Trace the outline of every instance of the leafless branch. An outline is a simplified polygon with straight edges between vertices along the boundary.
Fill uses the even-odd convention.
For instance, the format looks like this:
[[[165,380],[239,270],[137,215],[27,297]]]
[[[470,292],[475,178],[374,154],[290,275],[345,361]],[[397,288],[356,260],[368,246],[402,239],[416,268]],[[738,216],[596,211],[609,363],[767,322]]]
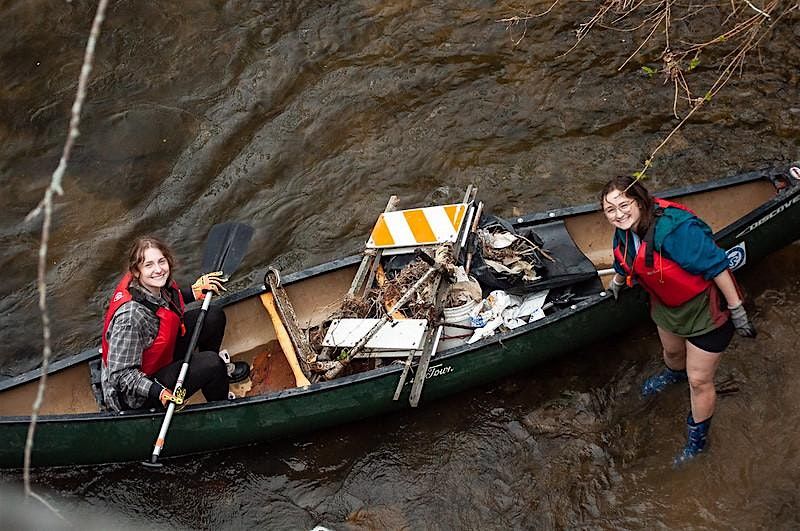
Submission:
[[[673,89],[672,106],[673,115],[680,121],[648,157],[641,171],[634,173],[640,179],[650,167],[655,156],[698,110],[714,98],[736,72],[742,73],[748,53],[757,49],[760,42],[784,16],[800,7],[796,0],[771,0],[759,9],[749,0],[730,0],[730,12],[714,30],[716,35],[709,40],[690,43],[673,34],[673,22],[685,22],[708,9],[718,9],[725,7],[716,0],[691,0],[687,3],[679,0],[600,0],[600,5],[588,20],[577,25],[575,44],[558,57],[568,56],[596,27],[623,32],[646,32],[635,51],[627,57],[618,70],[623,70],[646,46],[650,51],[655,46],[662,46],[661,58],[665,84],[670,83]],[[719,73],[702,97],[695,97],[687,76],[700,62],[701,51],[724,44],[727,52],[721,59],[714,59],[719,65]],[[642,69],[651,75],[659,71],[643,65]],[[683,100],[689,111],[681,118],[681,109]],[[554,2],[549,9],[538,16],[549,13],[559,2]],[[757,13],[751,16],[751,9]],[[657,31],[663,27],[663,34]]]
[[[81,111],[86,95],[86,90],[94,59],[94,53],[101,26],[105,16],[108,0],[99,0],[98,5],[86,47],[75,99],[73,104],[67,137],[58,166],[52,175],[51,182],[44,194],[44,198],[36,208],[26,216],[26,220],[31,220],[37,217],[43,212],[42,234],[39,252],[37,285],[39,296],[38,300],[43,326],[43,356],[38,390],[32,407],[31,418],[27,435],[24,454],[24,489],[27,496],[37,499],[57,515],[63,518],[58,511],[31,490],[30,481],[31,456],[36,426],[46,387],[47,375],[51,351],[50,336],[50,321],[47,308],[47,286],[46,281],[48,244],[52,219],[52,203],[54,194],[63,195],[62,181],[75,140],[78,136]]]

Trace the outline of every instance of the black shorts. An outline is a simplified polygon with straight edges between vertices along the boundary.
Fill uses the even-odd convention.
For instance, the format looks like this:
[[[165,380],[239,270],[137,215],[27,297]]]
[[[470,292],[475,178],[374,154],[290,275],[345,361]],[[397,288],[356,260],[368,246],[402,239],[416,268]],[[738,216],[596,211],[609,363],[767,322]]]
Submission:
[[[686,338],[691,344],[705,351],[713,353],[720,353],[724,351],[731,342],[735,330],[731,320],[729,318],[723,325],[711,331],[701,335]]]

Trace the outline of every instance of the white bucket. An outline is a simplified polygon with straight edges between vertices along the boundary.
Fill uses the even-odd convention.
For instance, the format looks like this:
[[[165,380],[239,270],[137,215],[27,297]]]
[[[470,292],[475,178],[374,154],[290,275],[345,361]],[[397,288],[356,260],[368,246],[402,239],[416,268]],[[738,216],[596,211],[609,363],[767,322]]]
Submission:
[[[473,332],[467,329],[447,326],[447,323],[463,325],[470,325],[470,313],[479,303],[478,301],[470,300],[461,305],[450,308],[443,308],[444,324],[442,336],[437,349],[438,352],[462,345],[471,337]]]

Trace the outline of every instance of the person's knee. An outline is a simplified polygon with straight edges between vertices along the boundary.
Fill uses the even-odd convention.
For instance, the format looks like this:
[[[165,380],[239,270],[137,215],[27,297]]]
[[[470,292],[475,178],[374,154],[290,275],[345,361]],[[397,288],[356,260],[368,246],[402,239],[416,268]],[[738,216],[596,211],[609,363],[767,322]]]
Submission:
[[[704,374],[692,374],[690,370],[688,377],[688,381],[691,391],[695,394],[708,392],[714,390],[713,380]]]
[[[670,348],[663,346],[662,352],[665,360],[673,362],[684,362],[686,355],[685,350],[676,348]]]
[[[194,354],[190,368],[195,367],[194,373],[198,376],[205,377],[202,379],[212,378],[216,376],[226,375],[226,369],[224,363],[217,353],[210,351],[201,351]]]
[[[222,308],[218,306],[211,306],[208,311],[205,317],[204,325],[207,329],[224,331],[226,324],[226,315]]]

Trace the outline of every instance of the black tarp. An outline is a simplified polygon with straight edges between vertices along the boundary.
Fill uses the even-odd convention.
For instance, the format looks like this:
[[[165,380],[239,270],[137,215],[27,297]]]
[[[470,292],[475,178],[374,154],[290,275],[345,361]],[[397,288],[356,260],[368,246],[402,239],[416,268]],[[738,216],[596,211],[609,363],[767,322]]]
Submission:
[[[536,269],[541,278],[531,282],[511,278],[507,275],[497,273],[484,262],[480,249],[476,248],[470,273],[477,278],[483,288],[484,294],[497,289],[513,294],[521,294],[579,284],[597,278],[597,271],[589,259],[577,248],[562,221],[556,221],[517,231],[508,224],[503,224],[506,228],[534,242],[541,241],[541,247],[554,261],[545,258],[541,261],[544,266]]]

